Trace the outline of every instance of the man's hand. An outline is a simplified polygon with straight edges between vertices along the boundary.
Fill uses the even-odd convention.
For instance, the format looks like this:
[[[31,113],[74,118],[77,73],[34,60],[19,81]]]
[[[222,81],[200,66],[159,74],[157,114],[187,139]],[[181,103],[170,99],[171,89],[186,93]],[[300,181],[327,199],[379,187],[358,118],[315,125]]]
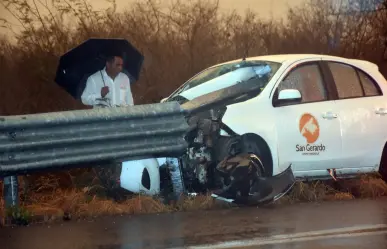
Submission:
[[[101,89],[101,97],[104,98],[109,92],[109,88],[110,87],[106,86],[102,88]]]

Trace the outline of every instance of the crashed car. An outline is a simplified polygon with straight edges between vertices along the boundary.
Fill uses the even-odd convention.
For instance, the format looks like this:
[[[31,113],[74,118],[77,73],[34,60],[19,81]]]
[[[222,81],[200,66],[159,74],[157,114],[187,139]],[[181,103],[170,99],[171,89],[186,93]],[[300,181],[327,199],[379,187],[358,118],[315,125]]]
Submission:
[[[293,54],[291,55],[271,55],[240,59],[216,65],[201,71],[182,85],[162,102],[177,101],[186,112],[191,131],[185,138],[189,145],[187,152],[178,158],[152,158],[123,162],[120,180],[121,187],[133,192],[156,195],[166,191],[174,194],[211,192],[214,198],[236,203],[249,204],[258,204],[274,201],[284,195],[290,190],[297,179],[318,179],[351,177],[359,173],[380,172],[386,180],[387,170],[385,154],[386,150],[387,132],[384,128],[387,123],[387,99],[384,94],[387,90],[386,81],[375,64],[367,61],[322,55]]]

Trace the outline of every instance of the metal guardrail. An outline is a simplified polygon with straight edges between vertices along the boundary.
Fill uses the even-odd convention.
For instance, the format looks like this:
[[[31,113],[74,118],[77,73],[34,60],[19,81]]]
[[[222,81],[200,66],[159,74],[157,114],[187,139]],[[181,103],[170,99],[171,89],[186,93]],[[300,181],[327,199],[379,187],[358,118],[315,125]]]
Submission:
[[[90,110],[84,110],[4,117],[0,117],[0,177],[27,173],[55,168],[68,168],[76,164],[115,160],[122,161],[134,158],[145,158],[157,156],[181,155],[188,146],[183,136],[190,130],[183,111],[177,102],[162,103],[118,108],[102,108]]]

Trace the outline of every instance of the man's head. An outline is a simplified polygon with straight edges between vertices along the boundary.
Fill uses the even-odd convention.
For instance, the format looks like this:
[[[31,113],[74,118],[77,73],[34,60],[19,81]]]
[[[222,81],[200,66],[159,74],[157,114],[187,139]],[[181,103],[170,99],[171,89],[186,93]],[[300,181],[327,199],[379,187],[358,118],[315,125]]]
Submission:
[[[106,65],[106,70],[109,75],[114,78],[122,71],[123,67],[123,59],[121,56],[115,55],[117,56],[112,56],[107,58]]]

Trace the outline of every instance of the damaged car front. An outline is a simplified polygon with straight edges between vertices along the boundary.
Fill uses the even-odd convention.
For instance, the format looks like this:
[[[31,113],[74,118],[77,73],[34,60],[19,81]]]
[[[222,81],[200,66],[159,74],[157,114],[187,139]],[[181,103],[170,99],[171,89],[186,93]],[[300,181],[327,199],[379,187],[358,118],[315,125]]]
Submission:
[[[256,205],[274,201],[288,192],[294,184],[295,180],[290,166],[285,170],[274,176],[272,166],[268,160],[262,160],[262,153],[271,153],[266,151],[249,138],[248,134],[238,134],[228,127],[223,118],[229,106],[236,105],[257,97],[262,92],[281,66],[282,63],[258,60],[247,60],[243,59],[211,67],[197,74],[185,83],[163,102],[178,101],[186,114],[187,121],[191,129],[185,138],[188,144],[187,152],[178,158],[154,159],[154,168],[160,169],[151,171],[161,173],[161,177],[155,173],[149,177],[149,182],[154,182],[156,186],[161,181],[161,191],[168,189],[177,196],[182,193],[211,193],[214,198],[239,204]],[[124,179],[123,175],[131,175],[132,185],[141,186],[139,180],[144,178],[142,173],[138,170],[138,182],[133,177],[134,173],[130,166],[133,162],[126,162],[121,178],[121,183]],[[135,193],[136,188],[125,188]],[[138,166],[142,163],[137,161]]]

